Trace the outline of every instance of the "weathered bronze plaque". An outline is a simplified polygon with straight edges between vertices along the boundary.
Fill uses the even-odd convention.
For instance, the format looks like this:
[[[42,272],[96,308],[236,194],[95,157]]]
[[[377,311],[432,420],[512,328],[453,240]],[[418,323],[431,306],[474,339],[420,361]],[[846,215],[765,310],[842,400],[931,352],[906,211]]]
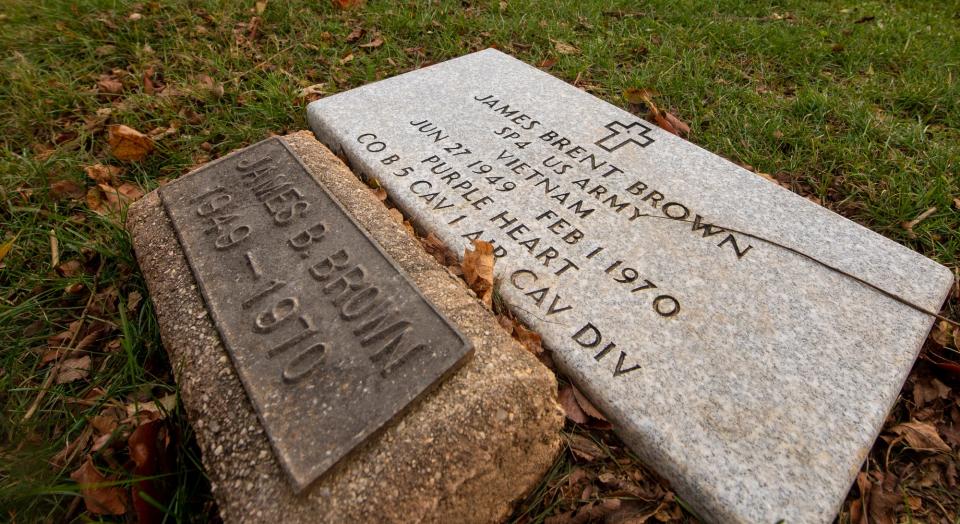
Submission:
[[[162,188],[161,196],[218,331],[282,465],[299,492],[465,361],[473,353],[470,343],[422,295],[395,264],[306,169],[284,142],[274,137],[230,155]]]

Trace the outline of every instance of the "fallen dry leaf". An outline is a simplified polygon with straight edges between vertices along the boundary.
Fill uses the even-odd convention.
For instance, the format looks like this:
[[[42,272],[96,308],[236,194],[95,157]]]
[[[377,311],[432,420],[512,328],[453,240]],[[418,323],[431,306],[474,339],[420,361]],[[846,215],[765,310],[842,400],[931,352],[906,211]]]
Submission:
[[[577,402],[583,411],[589,416],[595,419],[606,422],[607,420],[599,410],[592,405],[589,401],[577,388],[572,386],[573,393]]]
[[[906,230],[907,234],[910,238],[917,238],[913,228],[923,221],[927,219],[937,211],[937,207],[931,207],[922,213],[913,220],[904,222],[900,225]]]
[[[551,57],[543,60],[539,63],[537,67],[544,69],[549,69],[557,63],[557,59]]]
[[[344,41],[348,43],[352,43],[359,40],[366,32],[364,28],[360,27],[355,27],[348,35]]]
[[[542,343],[542,338],[537,332],[533,331],[518,323],[514,323],[513,329],[513,333],[516,339],[529,351],[535,355],[539,355],[543,352]]]
[[[890,430],[890,431],[903,437],[911,448],[918,450],[928,451],[951,452],[950,447],[942,440],[934,426],[928,423],[916,421],[899,424]]]
[[[953,199],[953,205],[956,209],[960,210],[960,197]]]
[[[456,256],[450,251],[442,241],[431,232],[427,236],[420,239],[425,250],[430,254],[444,267],[452,266],[457,264]]]
[[[687,136],[690,131],[690,126],[671,113],[661,110],[652,100],[657,94],[656,90],[645,89],[629,88],[623,91],[623,97],[628,103],[637,105],[642,104],[647,106],[648,110],[648,118],[653,121],[656,125],[673,134],[680,136]]]
[[[93,165],[84,167],[87,176],[99,184],[103,184],[116,185],[119,181],[118,177],[123,173],[124,169],[118,166],[111,166],[98,163]]]
[[[577,434],[564,435],[570,449],[576,456],[588,461],[593,461],[604,455],[603,449],[590,439],[584,436]]]
[[[223,96],[225,92],[223,84],[218,82],[208,75],[203,74],[198,77],[198,82],[202,91],[205,91],[215,98],[219,98]]]
[[[122,515],[126,513],[126,493],[122,488],[114,486],[102,486],[111,480],[102,475],[93,464],[92,459],[88,457],[85,463],[78,469],[71,474],[71,478],[79,484],[87,510],[91,513],[98,515]]]
[[[166,447],[166,434],[162,421],[154,420],[141,425],[135,429],[128,439],[129,454],[135,465],[133,472],[134,476],[141,480],[137,480],[136,489],[132,490],[134,508],[139,523],[158,523],[163,521],[163,513],[151,500],[164,504],[166,498],[160,490],[160,486],[154,478],[165,473],[161,465],[163,452]]]
[[[628,88],[623,91],[623,97],[628,103],[638,105],[643,104],[650,105],[652,104],[651,99],[659,94],[655,90],[644,88]]]
[[[108,75],[100,75],[97,85],[99,92],[109,94],[120,94],[123,90],[123,86],[122,82],[112,75]]]
[[[332,0],[333,4],[338,8],[345,9],[360,5],[363,3],[363,0]]]
[[[5,257],[11,250],[17,238],[16,236],[1,245],[0,246],[0,261],[2,261]]]
[[[558,53],[568,55],[576,54],[580,53],[580,49],[572,45],[558,40],[550,39]]]
[[[88,355],[80,357],[64,360],[61,364],[57,372],[56,379],[56,384],[63,384],[68,383],[85,378],[89,375],[91,364],[91,357]]]
[[[466,248],[461,266],[465,279],[468,285],[488,308],[492,308],[492,297],[494,281],[493,270],[494,265],[493,246],[488,242],[475,239],[473,251]]]
[[[154,148],[154,143],[150,138],[136,130],[124,125],[113,125],[108,127],[108,142],[111,148],[111,152],[117,159],[125,161],[139,161],[144,159]]]
[[[354,57],[353,53],[350,53],[345,56],[339,60],[339,64],[342,65],[346,64],[350,62],[354,59]]]
[[[359,48],[377,48],[381,46],[385,43],[383,38],[381,36],[377,35],[369,42],[365,44],[360,45]]]
[[[573,392],[572,386],[566,385],[561,388],[558,393],[558,400],[567,418],[576,423],[582,425],[587,423],[589,419],[578,403]]]
[[[86,189],[78,183],[71,180],[59,180],[50,184],[50,191],[53,198],[58,200],[60,199],[67,198],[76,199],[81,198],[86,194]]]

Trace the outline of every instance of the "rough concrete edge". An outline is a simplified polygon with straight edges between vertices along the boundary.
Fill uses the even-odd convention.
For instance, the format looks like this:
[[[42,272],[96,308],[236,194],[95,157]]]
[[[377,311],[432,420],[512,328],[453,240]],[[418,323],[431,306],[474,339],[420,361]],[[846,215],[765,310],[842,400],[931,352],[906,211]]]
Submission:
[[[351,180],[353,193],[344,198],[342,194],[332,191],[346,208],[353,212],[357,206],[366,206],[369,213],[379,214],[378,219],[393,226],[400,235],[393,235],[385,242],[364,224],[364,228],[382,244],[385,250],[393,256],[397,251],[413,249],[418,250],[420,254],[415,265],[425,264],[433,273],[428,277],[426,272],[418,273],[421,278],[447,277],[447,281],[452,281],[447,272],[437,264],[430,255],[426,254],[415,240],[409,237],[400,225],[394,222],[384,206],[369,195],[368,189],[359,182],[347,168],[318,142],[308,130],[294,135],[285,140],[292,149],[298,151],[298,156],[302,156],[298,148],[305,147],[319,147],[338,163],[347,176],[342,178]],[[148,225],[149,219],[156,219],[156,210],[160,209],[169,228],[169,221],[160,207],[158,195],[154,192],[130,207],[127,222],[127,228],[132,234],[140,227]],[[528,360],[533,369],[539,368],[544,376],[552,385],[555,392],[555,377],[532,356],[524,350],[503,331],[493,317],[487,313],[489,326],[499,332],[498,338],[505,338],[517,353]],[[544,418],[553,418],[550,422],[556,430],[550,446],[553,450],[550,456],[555,457],[560,450],[559,430],[563,423],[563,418],[554,394],[550,401],[552,402],[551,413],[544,413]],[[169,263],[173,259],[174,264],[180,263],[188,272],[189,280],[186,293],[192,295],[197,303],[202,304],[201,298],[187,266],[183,253],[175,245],[167,254]],[[161,336],[170,354],[171,361],[178,384],[181,383],[182,367],[186,364],[182,358],[178,358],[177,352],[170,349],[169,342],[177,337],[161,328]],[[155,308],[158,319],[168,315],[176,320],[181,311],[167,311],[153,300],[159,284],[149,281],[148,285]],[[204,336],[216,336],[217,331],[208,315],[195,321],[201,326]],[[204,463],[207,463],[206,454],[213,449],[212,444],[205,442],[206,438],[214,438],[205,431],[197,431],[197,437],[204,452]],[[523,497],[528,493],[515,493],[509,503],[498,511],[498,519],[506,518],[516,501]],[[472,482],[479,485],[480,489],[489,489],[491,481],[497,481],[486,476],[480,476],[463,483],[466,485]],[[138,260],[142,265],[148,254],[140,252],[145,248],[134,242]],[[540,465],[537,478],[547,471],[554,461],[550,460]],[[461,286],[460,293],[464,292],[464,285],[459,280],[447,283]],[[243,401],[248,411],[253,412],[253,408],[244,396]],[[533,489],[536,484],[531,482],[527,489]],[[474,300],[476,307],[483,309],[479,302]],[[230,378],[235,381],[239,381],[234,373]],[[260,431],[259,438],[267,439]],[[223,495],[214,494],[219,500]],[[188,405],[188,416],[192,415]],[[376,211],[370,206],[379,207]],[[219,337],[215,340],[219,345]],[[359,454],[366,451],[358,450]],[[315,172],[314,177],[320,177]],[[194,419],[190,417],[193,424]],[[297,141],[301,142],[298,146]]]

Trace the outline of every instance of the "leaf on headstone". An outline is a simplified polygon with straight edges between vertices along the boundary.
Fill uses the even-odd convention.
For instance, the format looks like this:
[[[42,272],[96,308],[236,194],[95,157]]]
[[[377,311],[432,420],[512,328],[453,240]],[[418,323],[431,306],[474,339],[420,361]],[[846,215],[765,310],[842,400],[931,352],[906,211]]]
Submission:
[[[572,386],[567,385],[562,387],[558,393],[558,400],[567,418],[576,423],[582,425],[587,423],[589,419],[578,403],[575,397]]]
[[[937,207],[931,207],[912,220],[904,222],[900,225],[906,230],[907,234],[910,238],[917,238],[913,228],[923,221],[927,219],[937,211]]]
[[[116,486],[103,486],[111,481],[100,473],[93,464],[92,459],[88,457],[85,463],[78,469],[71,474],[71,478],[79,484],[87,510],[96,515],[122,515],[126,513],[126,494],[124,489]]]
[[[120,94],[123,90],[123,83],[113,75],[105,74],[100,76],[97,85],[99,92],[109,94]]]
[[[63,384],[68,383],[85,378],[89,375],[91,364],[91,357],[87,355],[77,358],[64,360],[57,371],[56,380],[56,384]]]
[[[911,448],[918,450],[928,451],[951,452],[950,448],[941,438],[938,433],[936,428],[931,424],[918,421],[899,424],[890,430],[890,431],[903,437]]]
[[[50,191],[53,198],[58,200],[60,199],[67,198],[76,199],[81,198],[86,194],[86,189],[79,184],[71,180],[59,180],[50,184]]]
[[[125,161],[139,161],[144,159],[154,148],[153,141],[147,136],[134,129],[124,125],[113,125],[108,128],[108,142],[111,148],[111,152],[117,159]]]
[[[118,166],[111,166],[98,163],[93,165],[84,167],[87,176],[99,184],[104,184],[115,185],[119,182],[118,177],[123,173],[124,169]]]
[[[369,43],[363,44],[358,47],[363,48],[377,48],[381,46],[385,43],[383,38],[379,35],[376,35]]]
[[[557,52],[561,54],[568,55],[576,54],[580,53],[580,49],[570,44],[558,40],[550,39],[554,46]]]
[[[494,265],[493,245],[488,242],[480,240],[473,240],[474,250],[465,249],[463,260],[461,266],[466,281],[468,285],[488,308],[492,308],[492,296],[494,281],[493,271]]]

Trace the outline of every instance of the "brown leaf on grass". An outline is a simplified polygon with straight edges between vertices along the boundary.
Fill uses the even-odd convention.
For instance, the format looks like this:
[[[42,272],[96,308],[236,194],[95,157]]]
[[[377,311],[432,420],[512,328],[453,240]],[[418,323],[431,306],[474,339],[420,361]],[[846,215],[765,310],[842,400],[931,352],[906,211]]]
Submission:
[[[3,243],[0,247],[0,263],[11,250],[17,238],[16,235],[15,237]]]
[[[215,98],[219,98],[223,96],[225,92],[223,84],[216,81],[210,76],[206,74],[203,74],[198,77],[198,83],[201,90],[206,92]]]
[[[100,215],[115,214],[119,212],[131,203],[143,196],[142,190],[138,187],[129,183],[123,183],[119,187],[115,187],[104,184],[100,184],[95,188],[91,188],[87,195],[87,204],[90,209]]]
[[[105,74],[100,76],[97,82],[97,88],[100,93],[111,94],[120,94],[123,90],[123,83],[113,75]]]
[[[335,7],[342,9],[346,9],[354,7],[363,4],[363,0],[332,0]]]
[[[557,59],[552,57],[548,57],[541,61],[537,66],[542,69],[549,69],[557,63]]]
[[[571,385],[565,385],[558,391],[558,400],[567,418],[576,423],[582,425],[587,423],[589,419],[577,401]]]
[[[908,236],[913,239],[917,238],[917,236],[913,229],[917,225],[931,216],[937,211],[937,207],[931,207],[919,215],[913,220],[904,222],[900,225],[906,230]]]
[[[118,166],[111,166],[98,163],[96,164],[84,167],[87,176],[99,184],[104,184],[115,185],[119,183],[119,176],[123,173],[124,169]]]
[[[354,53],[350,53],[340,59],[339,62],[340,65],[344,65],[350,62],[354,59]]]
[[[126,309],[127,313],[132,313],[136,312],[143,297],[141,293],[137,291],[132,291],[127,298],[126,305]]]
[[[960,197],[953,199],[953,206],[958,210],[960,210]]]
[[[154,148],[154,143],[150,138],[136,130],[124,125],[113,125],[108,127],[108,142],[111,148],[111,152],[117,159],[125,161],[139,161],[144,159]]]
[[[49,462],[54,468],[61,469],[70,464],[78,452],[86,447],[90,440],[94,429],[88,426],[81,431],[80,435],[68,442],[65,447],[54,455]]]
[[[492,298],[494,282],[493,270],[494,266],[493,244],[480,240],[473,240],[474,250],[465,249],[463,260],[461,266],[465,279],[468,285],[488,308],[492,308]]]
[[[658,96],[658,92],[656,90],[644,88],[628,88],[623,91],[623,97],[628,103],[636,105],[645,104],[649,107],[653,104],[651,101],[653,97]]]
[[[154,85],[153,78],[155,72],[154,68],[151,66],[145,69],[142,75],[143,92],[148,95],[153,95],[156,90],[156,86]]]
[[[541,336],[536,332],[529,329],[515,321],[513,328],[513,335],[528,351],[535,355],[539,355],[543,353],[542,340]]]
[[[91,357],[88,355],[80,357],[64,360],[57,371],[55,382],[58,384],[63,384],[86,378],[89,374],[91,366]]]
[[[162,421],[154,420],[145,423],[136,428],[130,436],[128,442],[130,457],[135,463],[133,472],[134,476],[142,480],[137,480],[136,489],[132,490],[134,508],[140,524],[146,524],[163,522],[162,513],[150,500],[158,501],[164,505],[166,497],[160,492],[160,486],[155,482],[155,477],[163,473],[161,465],[166,436]]]
[[[671,113],[662,110],[653,102],[653,98],[658,94],[655,90],[647,89],[627,88],[623,93],[623,97],[628,103],[638,105],[642,104],[646,106],[648,110],[648,118],[661,128],[673,134],[680,136],[687,136],[690,131],[690,126]]]
[[[111,481],[99,472],[93,464],[92,459],[88,457],[85,463],[78,469],[71,474],[71,478],[79,484],[83,496],[87,511],[96,515],[122,515],[126,513],[126,493],[124,489],[114,486],[102,486]]]
[[[580,54],[580,49],[570,44],[558,40],[550,39],[558,53],[566,55]]]
[[[64,198],[77,199],[81,198],[86,194],[86,189],[78,183],[71,180],[59,180],[50,184],[50,191],[51,195],[56,201]]]
[[[353,29],[348,35],[345,39],[345,43],[352,43],[358,41],[367,31],[363,28],[358,26]]]
[[[906,423],[899,424],[890,430],[890,431],[902,437],[912,449],[924,451],[951,452],[950,448],[941,438],[936,429],[932,424],[916,421]]]
[[[384,39],[379,35],[376,35],[369,43],[363,44],[358,47],[363,48],[369,48],[367,49],[377,48],[381,46],[385,43]]]

